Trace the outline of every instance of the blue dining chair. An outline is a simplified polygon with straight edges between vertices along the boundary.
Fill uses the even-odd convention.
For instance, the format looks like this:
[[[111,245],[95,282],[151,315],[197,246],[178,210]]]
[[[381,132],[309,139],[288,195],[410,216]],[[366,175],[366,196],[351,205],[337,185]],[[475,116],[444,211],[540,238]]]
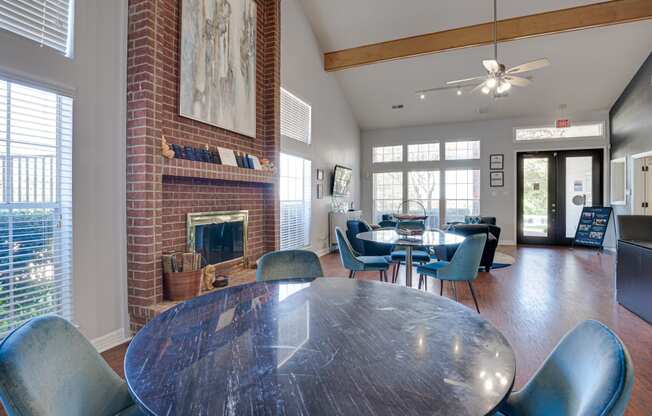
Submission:
[[[386,256],[360,256],[355,251],[341,229],[336,226],[336,236],[342,265],[350,271],[349,278],[354,278],[357,271],[379,271],[380,280],[387,282],[387,271],[389,267],[389,263],[385,257]]]
[[[74,326],[64,319],[52,315],[33,319],[10,333],[0,344],[0,398],[9,416],[59,416],[82,415],[105,416],[141,416],[130,395],[126,384],[108,365],[89,342],[84,338]]]
[[[392,251],[389,257],[390,263],[394,265],[392,273],[392,283],[396,283],[399,273],[401,264],[406,263],[406,250],[398,248],[398,250]],[[431,258],[428,252],[424,250],[413,250],[412,253],[413,262],[420,265],[424,265],[430,262]]]
[[[285,250],[267,253],[260,258],[258,262],[256,274],[256,280],[260,282],[265,281],[298,278],[316,278],[325,276],[318,256],[314,252],[306,250]]]
[[[440,295],[443,295],[443,281],[452,281],[453,292],[455,300],[458,301],[455,282],[460,281],[466,281],[470,289],[477,312],[480,313],[479,307],[473,287],[472,282],[477,276],[487,238],[486,234],[476,234],[467,237],[462,243],[454,255],[450,262],[446,261],[440,261],[422,266],[417,268],[417,272],[420,276],[419,285],[419,289],[424,284],[427,291],[427,277],[430,276],[440,280]]]
[[[513,393],[499,409],[498,415],[509,416],[546,416],[550,415],[583,416],[595,415],[606,416],[622,416],[630,399],[634,380],[634,372],[631,357],[621,340],[606,325],[594,320],[586,320],[566,335],[555,348],[532,378],[520,391]]]

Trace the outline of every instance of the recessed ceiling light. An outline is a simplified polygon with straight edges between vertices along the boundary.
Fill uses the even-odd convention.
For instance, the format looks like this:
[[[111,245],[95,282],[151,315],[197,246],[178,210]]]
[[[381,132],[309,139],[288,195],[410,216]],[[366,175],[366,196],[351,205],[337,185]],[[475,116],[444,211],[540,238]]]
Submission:
[[[463,95],[462,94],[462,90],[458,88],[456,94],[459,96]]]
[[[404,107],[404,105],[402,104],[398,104],[396,105],[392,105],[392,109],[396,110],[399,109],[403,109]]]

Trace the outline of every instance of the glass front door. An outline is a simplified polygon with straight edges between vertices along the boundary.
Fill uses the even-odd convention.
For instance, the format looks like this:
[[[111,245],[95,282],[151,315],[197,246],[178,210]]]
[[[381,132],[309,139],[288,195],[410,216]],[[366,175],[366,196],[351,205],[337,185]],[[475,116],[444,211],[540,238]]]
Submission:
[[[603,155],[602,150],[589,150],[585,151],[569,151],[522,153],[518,154],[518,233],[517,237],[520,244],[570,244],[574,238],[583,206],[602,206],[602,178],[603,172],[602,163]]]

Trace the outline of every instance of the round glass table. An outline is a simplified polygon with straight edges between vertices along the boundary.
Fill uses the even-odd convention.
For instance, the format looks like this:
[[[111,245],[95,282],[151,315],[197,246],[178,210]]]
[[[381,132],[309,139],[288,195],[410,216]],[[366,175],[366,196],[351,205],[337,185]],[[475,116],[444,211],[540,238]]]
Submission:
[[[311,281],[285,281],[253,283],[207,294],[177,306],[159,315],[138,332],[130,344],[125,359],[125,373],[130,392],[143,412],[150,415],[247,415],[270,414],[299,415],[414,415],[433,414],[466,416],[491,414],[509,394],[514,383],[515,363],[513,351],[504,336],[478,314],[448,299],[420,291],[390,284],[341,278],[321,278]]]
[[[426,230],[421,236],[407,237],[401,236],[393,229],[381,229],[379,230],[364,232],[357,235],[357,238],[381,244],[394,245],[399,245],[405,248],[406,256],[406,287],[412,287],[413,261],[412,251],[416,247],[433,247],[449,245],[457,245],[464,241],[464,237],[454,234],[438,230]]]

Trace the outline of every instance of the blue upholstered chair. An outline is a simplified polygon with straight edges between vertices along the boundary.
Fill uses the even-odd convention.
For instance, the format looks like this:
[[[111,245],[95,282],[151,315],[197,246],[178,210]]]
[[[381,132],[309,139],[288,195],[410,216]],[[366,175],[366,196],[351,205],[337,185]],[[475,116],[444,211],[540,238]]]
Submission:
[[[378,243],[357,238],[357,235],[364,232],[372,231],[372,227],[364,221],[360,220],[348,220],[347,225],[346,236],[354,250],[361,255],[370,256],[380,256],[389,255],[392,250],[392,246]]]
[[[112,370],[89,342],[66,320],[52,315],[32,320],[10,333],[0,345],[0,397],[9,416],[66,416],[79,415],[108,416],[141,416],[140,412],[134,404],[124,381]]]
[[[604,416],[618,416],[623,415],[630,398],[634,381],[634,371],[630,355],[622,342],[611,330],[601,323],[593,320],[589,320],[580,324],[563,338],[525,387],[519,391],[512,394],[499,410],[498,415],[511,416],[546,416],[550,415],[581,416],[597,415]]]
[[[260,258],[258,262],[256,276],[256,281],[263,281],[278,280],[296,278],[316,278],[325,276],[318,256],[314,252],[305,250],[285,250],[267,253]]]
[[[357,271],[379,271],[380,281],[387,281],[387,271],[389,267],[389,263],[385,256],[360,256],[352,247],[350,243],[340,228],[336,226],[336,236],[342,265],[350,271],[349,278],[354,278]]]
[[[451,281],[453,286],[453,292],[455,300],[458,301],[455,282],[460,281],[466,281],[470,289],[478,314],[480,312],[478,304],[473,288],[472,282],[477,276],[485,244],[487,240],[486,234],[476,234],[468,237],[463,241],[450,262],[446,261],[441,261],[422,266],[417,268],[417,272],[420,276],[419,285],[420,289],[423,283],[427,290],[427,277],[430,276],[440,280],[440,295],[443,295],[443,281]]]

